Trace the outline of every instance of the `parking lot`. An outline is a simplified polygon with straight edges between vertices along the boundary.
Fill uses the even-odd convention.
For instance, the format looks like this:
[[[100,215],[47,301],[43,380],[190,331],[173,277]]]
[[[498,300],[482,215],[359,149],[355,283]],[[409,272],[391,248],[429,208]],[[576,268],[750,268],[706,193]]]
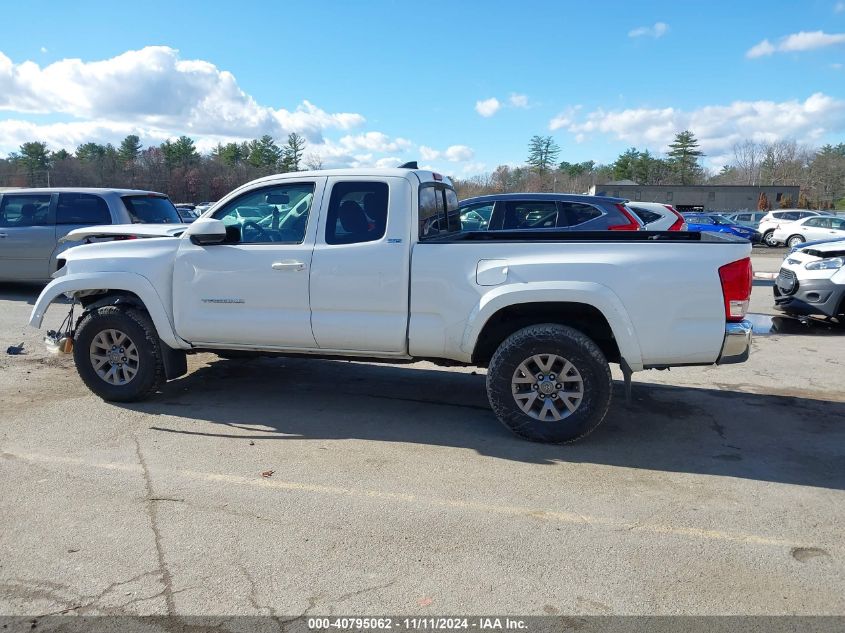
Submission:
[[[39,287],[0,285],[0,612],[32,617],[49,614],[270,615],[285,619],[304,615],[345,614],[845,614],[845,395],[842,370],[845,330],[825,325],[775,321],[774,331],[766,331],[772,309],[771,280],[755,280],[751,308],[761,328],[748,363],[722,367],[695,367],[636,373],[631,406],[626,405],[618,371],[614,401],[606,421],[584,441],[564,447],[520,441],[497,423],[486,402],[483,370],[441,368],[425,363],[393,366],[341,361],[289,359],[223,360],[209,353],[189,357],[189,375],[170,383],[151,401],[130,405],[107,404],[93,396],[78,379],[69,356],[50,356],[40,341],[44,333],[25,326]],[[755,271],[776,272],[784,251],[754,248]],[[54,305],[45,324],[56,328],[66,312]],[[21,343],[25,354],[8,355],[5,348]]]

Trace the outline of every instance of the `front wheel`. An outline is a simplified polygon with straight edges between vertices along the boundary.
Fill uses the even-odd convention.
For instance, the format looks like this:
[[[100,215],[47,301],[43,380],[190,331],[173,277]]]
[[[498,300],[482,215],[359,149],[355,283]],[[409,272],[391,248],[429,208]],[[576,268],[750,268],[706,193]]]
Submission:
[[[74,347],[74,359],[79,375],[91,391],[107,401],[126,402],[142,400],[157,390],[165,380],[160,344],[155,328],[146,313],[136,309],[119,306],[104,306],[88,312],[83,318],[76,332]]]
[[[791,248],[795,248],[804,242],[806,240],[802,236],[798,235],[794,235],[789,237],[787,241],[787,245]]]
[[[774,230],[769,230],[764,233],[762,237],[762,241],[769,247],[776,247],[778,244],[778,242],[774,240]]]
[[[487,389],[489,402],[498,419],[516,435],[532,441],[552,443],[566,443],[582,438],[594,430],[605,417],[611,399],[612,385],[610,370],[604,354],[594,342],[582,333],[570,327],[554,324],[542,324],[527,327],[517,331],[502,343],[491,360],[487,376]]]

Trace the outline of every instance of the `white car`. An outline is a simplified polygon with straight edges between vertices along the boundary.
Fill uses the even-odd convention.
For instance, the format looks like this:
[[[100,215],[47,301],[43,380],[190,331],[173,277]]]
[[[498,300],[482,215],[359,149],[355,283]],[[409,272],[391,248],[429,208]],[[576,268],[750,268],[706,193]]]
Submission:
[[[775,305],[786,312],[796,314],[818,314],[830,317],[845,317],[845,239],[809,245],[801,247],[787,255],[773,287]]]
[[[798,220],[809,217],[824,215],[822,212],[799,209],[778,209],[780,210],[769,211],[760,221],[757,229],[761,236],[762,242],[771,247],[779,246],[782,242],[775,241],[774,236],[775,230],[779,227]]]
[[[187,372],[186,353],[204,350],[357,358],[393,363],[417,359],[487,367],[487,396],[498,419],[516,434],[535,441],[568,442],[588,434],[606,415],[613,387],[608,362],[618,363],[629,386],[631,372],[675,366],[738,363],[748,359],[752,326],[744,319],[752,286],[751,244],[736,237],[687,233],[540,231],[462,231],[457,196],[448,178],[414,166],[394,169],[353,169],[286,173],[253,181],[233,191],[180,235],[83,245],[66,251],[66,263],[37,299],[29,324],[39,328],[50,303],[58,297],[76,297],[83,313],[71,336],[75,363],[82,380],[96,394],[109,401],[135,401],[152,395],[164,382]],[[267,218],[242,220],[241,209],[265,209]],[[343,378],[341,366],[327,379],[326,390]]]
[[[784,243],[791,248],[798,246],[802,243],[807,242],[840,238],[845,239],[845,218],[833,216],[814,216],[787,223],[776,227],[771,240],[780,243]]]
[[[684,218],[672,205],[650,202],[629,201],[627,205],[639,218],[645,226],[645,230],[656,231],[685,231],[688,229],[687,224]]]

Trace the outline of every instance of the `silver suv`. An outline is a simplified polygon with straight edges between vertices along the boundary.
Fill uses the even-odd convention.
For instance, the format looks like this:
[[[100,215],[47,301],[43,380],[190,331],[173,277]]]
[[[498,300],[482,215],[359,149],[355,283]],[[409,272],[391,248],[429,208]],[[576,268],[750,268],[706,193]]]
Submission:
[[[0,193],[0,281],[46,281],[57,268],[57,255],[74,244],[59,244],[58,240],[72,230],[91,225],[146,223],[183,223],[168,196],[160,193],[136,190],[89,188],[44,188],[7,190]]]

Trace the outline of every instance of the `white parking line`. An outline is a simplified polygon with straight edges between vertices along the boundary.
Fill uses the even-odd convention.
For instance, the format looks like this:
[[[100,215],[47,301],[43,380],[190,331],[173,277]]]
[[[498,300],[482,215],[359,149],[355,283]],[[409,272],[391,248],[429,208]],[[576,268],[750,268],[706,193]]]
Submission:
[[[684,527],[652,523],[627,522],[614,519],[571,512],[511,505],[502,505],[375,490],[321,485],[262,478],[258,475],[252,477],[188,470],[167,470],[165,478],[171,479],[175,476],[197,481],[218,482],[241,486],[364,499],[377,499],[412,505],[463,509],[471,512],[524,517],[566,524],[594,527],[603,527],[616,531],[640,532],[698,539],[736,542],[741,544],[760,545],[790,548],[806,545],[792,541],[753,534],[692,527]],[[76,458],[35,453],[13,453],[5,452],[0,457],[13,458],[40,464],[59,464],[110,471],[129,472],[143,474],[143,468],[137,464],[108,462],[94,462]]]

